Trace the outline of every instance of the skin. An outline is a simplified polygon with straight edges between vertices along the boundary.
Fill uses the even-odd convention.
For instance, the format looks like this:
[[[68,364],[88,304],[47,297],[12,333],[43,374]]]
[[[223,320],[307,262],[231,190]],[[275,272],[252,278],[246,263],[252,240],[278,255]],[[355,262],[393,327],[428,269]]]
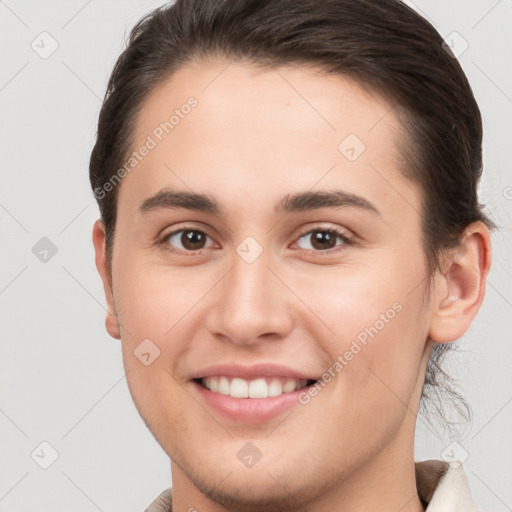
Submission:
[[[123,355],[130,391],[142,417],[171,460],[174,511],[294,511],[305,505],[308,511],[424,510],[416,493],[413,450],[415,422],[428,359],[434,342],[444,343],[456,340],[468,329],[481,304],[490,263],[489,230],[480,222],[468,227],[458,254],[443,256],[428,295],[420,217],[422,193],[418,185],[402,176],[396,142],[401,135],[401,126],[385,100],[364,91],[349,79],[291,66],[263,70],[242,62],[217,61],[187,64],[147,97],[136,124],[133,147],[140,147],[154,128],[193,95],[199,103],[120,183],[111,275],[108,270],[103,223],[97,220],[93,230],[97,267],[103,281],[108,309],[106,328],[113,337],[122,339]],[[350,347],[351,341],[397,302],[403,309],[306,405],[297,404],[291,411],[263,423],[241,424],[218,415],[192,394],[191,374],[214,363],[278,363],[319,377]],[[290,193],[336,189],[356,194],[371,202],[379,213],[352,206],[326,207],[287,215],[274,213],[274,205]],[[165,189],[203,193],[214,197],[225,213],[221,216],[181,208],[139,212],[140,203]],[[209,235],[203,249],[193,250],[162,236],[180,228],[197,229]],[[337,239],[334,249],[313,246],[311,231],[339,229],[353,244]],[[350,132],[363,141],[367,149],[352,163],[337,148]],[[146,367],[134,355],[134,350],[147,337],[160,349],[160,356]],[[260,256],[249,265],[235,249],[249,235],[264,249]],[[235,455],[250,440],[263,455],[254,467],[246,468]]]

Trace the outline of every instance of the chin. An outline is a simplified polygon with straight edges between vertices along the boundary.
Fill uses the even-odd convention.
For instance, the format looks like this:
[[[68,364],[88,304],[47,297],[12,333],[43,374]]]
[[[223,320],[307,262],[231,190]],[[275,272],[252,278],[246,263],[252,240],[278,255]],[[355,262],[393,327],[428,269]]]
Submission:
[[[190,479],[199,490],[212,501],[221,505],[227,509],[239,512],[260,512],[263,506],[266,512],[287,512],[310,502],[316,495],[309,491],[295,478],[293,482],[287,482],[277,478],[270,472],[261,471],[255,474],[249,469],[244,475],[242,472],[232,473],[220,479],[221,483],[217,481],[213,482],[189,475]]]

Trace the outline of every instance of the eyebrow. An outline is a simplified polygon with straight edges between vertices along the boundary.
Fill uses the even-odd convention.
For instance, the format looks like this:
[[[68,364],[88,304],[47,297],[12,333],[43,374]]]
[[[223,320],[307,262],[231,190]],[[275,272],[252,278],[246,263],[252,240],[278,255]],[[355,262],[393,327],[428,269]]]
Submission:
[[[324,208],[352,207],[381,215],[379,211],[369,200],[352,193],[340,190],[330,190],[328,191],[309,191],[289,194],[282,198],[275,206],[274,210],[275,214],[301,212]],[[139,211],[144,214],[159,210],[176,209],[184,209],[203,212],[222,217],[225,213],[214,198],[205,194],[183,191],[176,191],[168,189],[164,189],[143,201],[139,207]]]

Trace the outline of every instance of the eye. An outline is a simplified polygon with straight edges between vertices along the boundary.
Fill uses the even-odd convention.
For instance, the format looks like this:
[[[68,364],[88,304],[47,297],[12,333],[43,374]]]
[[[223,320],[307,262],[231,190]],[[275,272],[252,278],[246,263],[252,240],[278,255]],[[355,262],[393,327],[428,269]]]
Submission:
[[[197,229],[186,228],[178,230],[164,236],[162,242],[170,252],[189,252],[198,251],[209,247],[214,243],[207,234]],[[206,246],[208,239],[213,243],[209,246]]]
[[[318,229],[311,230],[300,236],[297,242],[299,245],[302,241],[307,247],[299,247],[306,250],[319,251],[326,252],[344,245],[349,245],[353,243],[345,234],[333,228],[325,229],[320,228]]]
[[[215,245],[212,239],[203,231],[193,228],[183,228],[165,235],[162,239],[161,242],[165,249],[175,253],[189,253],[189,255],[199,252],[203,249],[211,248]],[[332,252],[337,248],[354,243],[345,233],[333,228],[319,228],[303,233],[296,242],[301,249],[318,252]]]

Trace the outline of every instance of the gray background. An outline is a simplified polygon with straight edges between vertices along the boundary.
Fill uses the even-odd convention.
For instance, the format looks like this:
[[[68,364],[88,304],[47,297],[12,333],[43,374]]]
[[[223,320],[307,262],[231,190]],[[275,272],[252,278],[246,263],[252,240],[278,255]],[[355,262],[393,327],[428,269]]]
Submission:
[[[0,511],[140,511],[170,483],[170,462],[144,425],[131,400],[124,376],[119,342],[110,338],[104,330],[104,301],[100,280],[95,270],[90,228],[99,214],[88,183],[88,160],[94,140],[97,117],[109,74],[130,29],[143,14],[164,2],[75,0],[45,2],[0,0],[0,103],[1,180],[0,195],[1,243],[0,287],[1,337],[0,378],[0,425],[2,453],[0,459]],[[508,0],[407,1],[431,21],[459,52],[469,45],[459,58],[470,80],[483,114],[485,173],[480,195],[500,228],[493,236],[494,259],[484,306],[467,335],[458,343],[462,350],[451,359],[450,365],[475,413],[471,429],[456,439],[438,438],[420,422],[416,458],[467,457],[465,467],[475,500],[485,511],[512,511],[512,459],[511,312],[510,235],[512,206],[512,73],[510,49],[512,45],[512,2]],[[40,238],[47,237],[58,250],[53,256],[51,247]],[[55,40],[59,46],[51,56],[43,55],[51,50]]]

